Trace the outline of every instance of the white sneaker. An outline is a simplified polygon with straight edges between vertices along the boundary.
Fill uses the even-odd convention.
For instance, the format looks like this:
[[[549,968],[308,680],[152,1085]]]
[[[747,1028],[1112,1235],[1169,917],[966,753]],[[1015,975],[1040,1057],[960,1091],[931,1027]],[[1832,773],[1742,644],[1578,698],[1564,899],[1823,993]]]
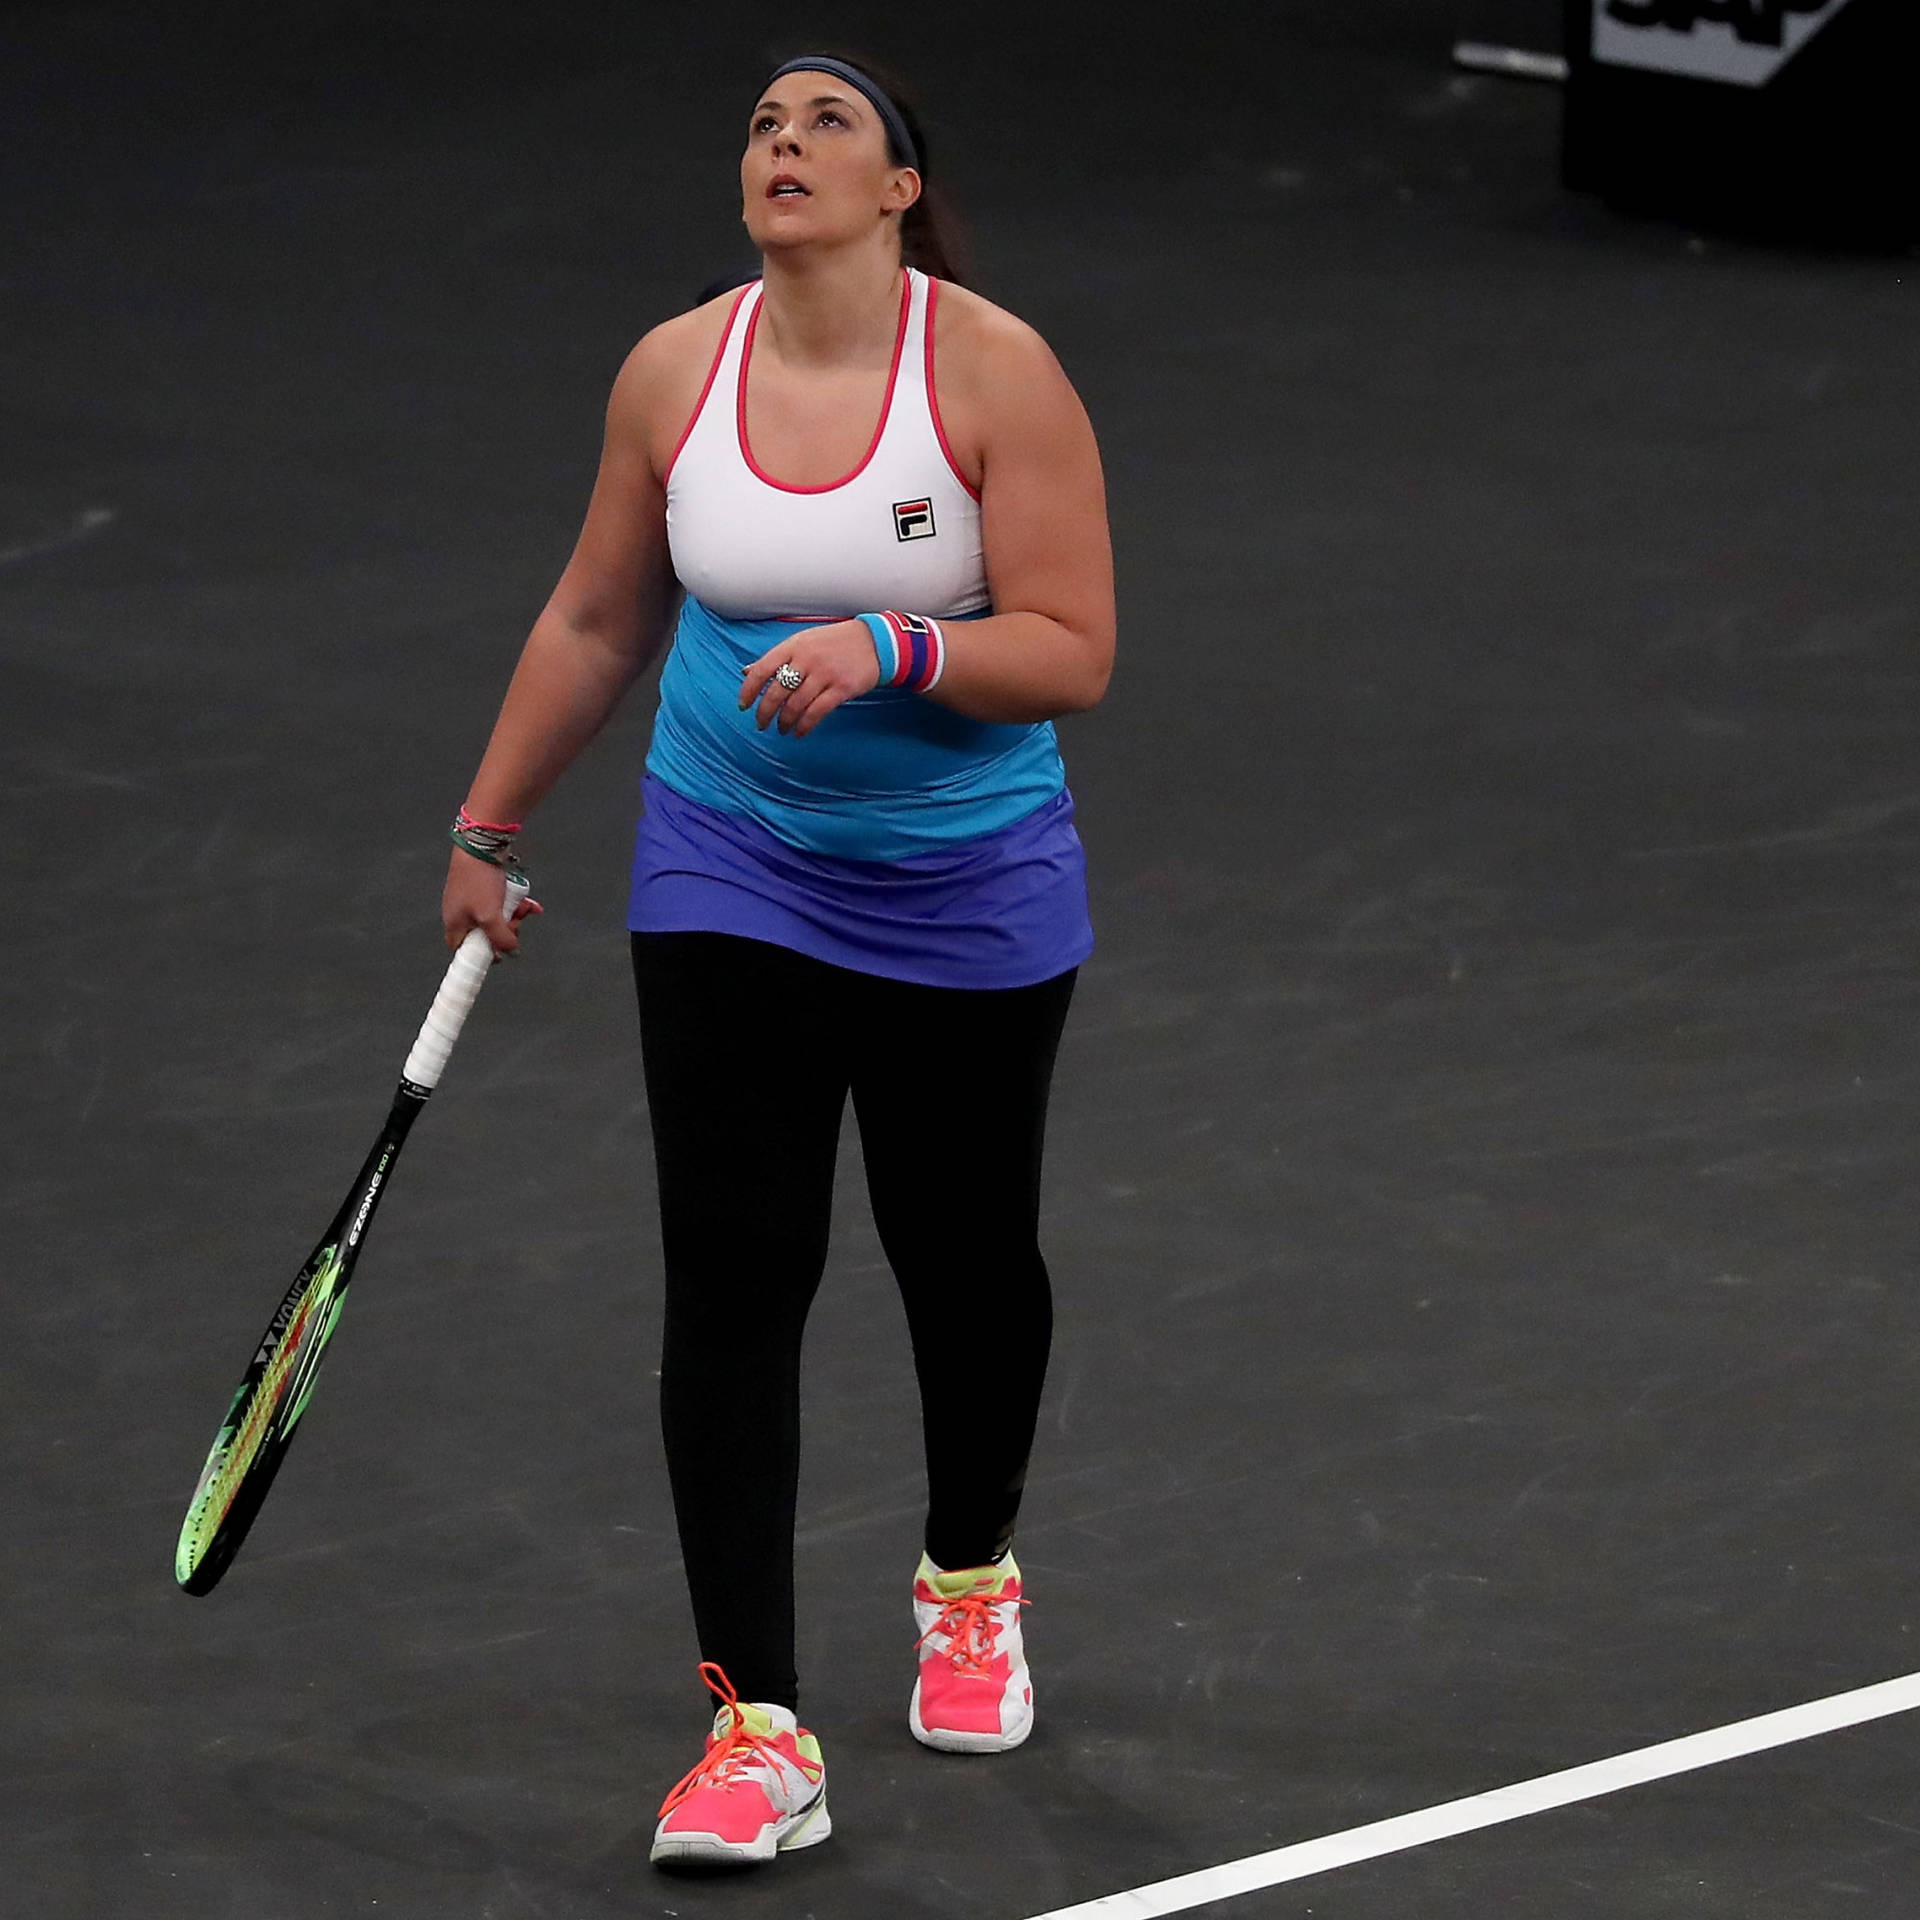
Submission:
[[[909,1727],[915,1739],[930,1747],[957,1752],[998,1752],[1016,1747],[1028,1738],[1033,1720],[1031,1677],[1024,1656],[1020,1614],[1025,1603],[1018,1566],[1010,1553],[999,1564],[944,1572],[923,1555],[914,1583],[913,1604],[921,1657],[909,1713]]]

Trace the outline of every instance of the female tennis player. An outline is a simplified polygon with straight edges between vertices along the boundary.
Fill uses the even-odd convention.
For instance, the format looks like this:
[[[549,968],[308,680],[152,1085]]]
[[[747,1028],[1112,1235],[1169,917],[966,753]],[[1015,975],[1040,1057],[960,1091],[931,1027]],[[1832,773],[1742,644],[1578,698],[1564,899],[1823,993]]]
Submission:
[[[815,1844],[830,1834],[820,1744],[796,1720],[793,1563],[802,1329],[825,1263],[838,1127],[851,1094],[876,1224],[906,1307],[923,1409],[930,1510],[911,1596],[919,1649],[908,1722],[925,1745],[974,1754],[1018,1746],[1033,1722],[1012,1541],[1050,1342],[1050,1288],[1036,1233],[1048,1084],[1077,969],[1092,947],[1082,853],[1051,720],[1097,703],[1111,674],[1115,618],[1101,469],[1088,419],[1053,355],[1029,327],[954,283],[929,204],[924,134],[895,84],[871,67],[811,53],[778,69],[753,106],[741,168],[745,223],[763,258],[762,279],[661,325],[636,346],[613,387],[600,471],[576,550],[529,638],[459,821],[443,907],[450,943],[477,925],[509,952],[502,876],[519,824],[673,634],[645,776],[629,917],[665,1244],[662,1428],[705,1680],[720,1702],[704,1756],[665,1799],[652,1852],[656,1862],[729,1865]]]

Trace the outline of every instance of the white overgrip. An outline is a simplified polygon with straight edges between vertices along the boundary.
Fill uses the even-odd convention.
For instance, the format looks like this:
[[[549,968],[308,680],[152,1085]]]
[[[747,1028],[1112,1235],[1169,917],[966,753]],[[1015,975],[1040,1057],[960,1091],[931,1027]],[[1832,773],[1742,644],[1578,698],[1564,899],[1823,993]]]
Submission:
[[[469,930],[453,957],[403,1068],[403,1079],[428,1092],[436,1086],[494,960],[494,951],[486,933],[479,927]],[[503,911],[509,921],[528,891],[528,882],[517,874],[509,880]]]

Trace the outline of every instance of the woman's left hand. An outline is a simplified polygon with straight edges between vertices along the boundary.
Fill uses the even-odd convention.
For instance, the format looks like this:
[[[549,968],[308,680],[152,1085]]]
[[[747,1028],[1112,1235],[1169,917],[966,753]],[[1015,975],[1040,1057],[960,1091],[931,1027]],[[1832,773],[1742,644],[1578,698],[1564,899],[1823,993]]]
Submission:
[[[738,705],[743,710],[758,700],[755,722],[760,730],[777,721],[781,733],[804,736],[843,702],[873,689],[879,682],[879,663],[872,634],[861,619],[848,619],[830,624],[798,629],[744,670]],[[797,687],[784,686],[775,675],[788,664],[802,677]]]

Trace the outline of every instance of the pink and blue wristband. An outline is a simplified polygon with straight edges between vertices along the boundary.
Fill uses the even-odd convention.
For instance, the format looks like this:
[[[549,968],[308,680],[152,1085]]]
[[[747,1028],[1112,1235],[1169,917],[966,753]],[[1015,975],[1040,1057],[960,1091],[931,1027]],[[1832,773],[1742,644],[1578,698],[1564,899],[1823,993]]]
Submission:
[[[937,685],[944,670],[946,650],[944,635],[939,623],[930,617],[889,610],[858,615],[873,637],[880,668],[880,687],[899,687],[912,692],[927,692]]]

